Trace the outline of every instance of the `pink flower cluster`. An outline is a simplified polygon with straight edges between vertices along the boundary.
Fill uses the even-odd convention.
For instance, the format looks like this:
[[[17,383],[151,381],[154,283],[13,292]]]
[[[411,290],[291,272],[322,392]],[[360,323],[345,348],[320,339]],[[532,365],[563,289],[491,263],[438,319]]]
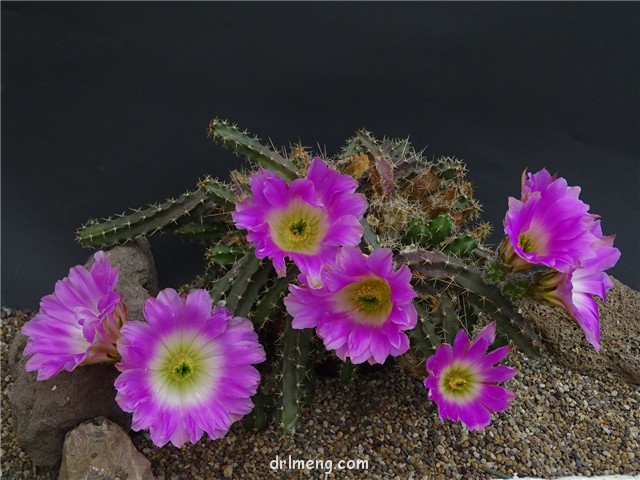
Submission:
[[[286,275],[285,257],[290,258],[300,270],[299,285],[291,285],[285,303],[295,329],[314,328],[328,350],[333,350],[340,359],[357,364],[365,362],[382,364],[390,356],[396,357],[406,352],[410,345],[406,332],[417,325],[417,312],[412,300],[417,296],[410,283],[412,275],[406,264],[394,271],[392,253],[389,249],[377,249],[367,256],[357,246],[363,234],[359,223],[366,207],[363,198],[354,193],[357,185],[353,179],[332,170],[319,159],[314,159],[307,179],[295,180],[290,186],[274,174],[260,170],[251,180],[253,196],[238,205],[233,217],[237,226],[248,231],[247,239],[255,244],[257,257],[271,257],[280,276]],[[470,428],[480,430],[489,423],[491,411],[503,411],[515,396],[495,383],[512,378],[516,371],[507,367],[492,367],[508,353],[508,348],[499,349],[487,355],[483,354],[495,338],[495,323],[483,330],[472,346],[464,331],[459,333],[453,347],[443,344],[426,364],[430,375],[424,383],[430,390],[429,397],[438,404],[441,417],[462,421]]]
[[[169,442],[179,447],[188,441],[195,443],[205,432],[212,438],[219,438],[225,435],[231,424],[252,410],[251,396],[257,392],[261,374],[251,365],[265,361],[265,354],[249,319],[234,316],[222,307],[212,308],[212,300],[206,290],[195,290],[182,297],[174,289],[166,289],[144,304],[145,321],[127,321],[122,294],[115,290],[118,278],[118,267],[111,267],[107,254],[98,251],[89,270],[80,265],[72,268],[67,277],[56,284],[54,294],[42,298],[39,313],[22,327],[22,332],[29,338],[23,354],[31,356],[26,365],[27,371],[37,371],[37,380],[47,380],[63,370],[71,371],[79,366],[97,363],[114,363],[122,373],[115,380],[116,401],[124,411],[133,413],[132,429],[149,429],[152,440],[159,447]]]
[[[613,246],[614,236],[604,236],[597,216],[588,212],[590,207],[579,199],[580,187],[569,187],[564,178],[557,178],[544,169],[534,174],[523,172],[521,199],[509,198],[509,209],[503,224],[507,238],[500,249],[503,261],[517,270],[526,270],[537,265],[549,267],[547,271],[538,276],[537,295],[542,299],[562,307],[576,320],[590,343],[599,351],[600,332],[598,309],[593,294],[605,299],[607,291],[612,287],[612,282],[604,272],[616,264],[620,256],[619,250]]]

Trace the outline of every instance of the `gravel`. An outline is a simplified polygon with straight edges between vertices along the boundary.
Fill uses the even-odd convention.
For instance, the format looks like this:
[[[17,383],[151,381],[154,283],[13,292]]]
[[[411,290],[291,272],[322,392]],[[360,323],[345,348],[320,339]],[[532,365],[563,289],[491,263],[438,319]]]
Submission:
[[[514,351],[507,362],[521,372],[507,385],[519,395],[506,412],[494,415],[491,425],[482,433],[467,431],[462,425],[438,419],[436,405],[428,400],[421,380],[392,366],[358,378],[348,386],[333,378],[321,378],[313,405],[303,414],[296,435],[282,438],[273,427],[261,432],[245,431],[241,424],[234,425],[226,437],[217,441],[203,440],[180,450],[172,446],[155,448],[146,432],[132,433],[135,445],[151,461],[154,475],[163,480],[226,478],[304,478],[467,479],[542,476],[638,474],[640,470],[640,389],[606,372],[595,378],[555,366],[546,355],[532,360]],[[16,441],[6,397],[11,378],[6,368],[8,345],[13,335],[28,317],[26,313],[2,309],[2,479],[55,479],[58,471],[47,469],[35,469]],[[368,461],[368,468],[338,470],[338,462],[359,461]],[[305,469],[289,468],[289,455],[292,467],[308,461],[319,462]],[[282,468],[274,469],[277,460],[282,462]]]

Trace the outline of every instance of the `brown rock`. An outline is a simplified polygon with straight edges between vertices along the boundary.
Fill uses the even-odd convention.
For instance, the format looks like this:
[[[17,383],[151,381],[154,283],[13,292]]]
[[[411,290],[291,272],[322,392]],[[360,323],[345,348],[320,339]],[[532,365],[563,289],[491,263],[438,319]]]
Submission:
[[[149,460],[137,451],[130,438],[121,428],[104,417],[100,417],[86,422],[68,432],[65,438],[59,480],[112,480],[116,478],[131,480],[154,480]]]
[[[72,372],[61,372],[50,380],[36,381],[36,372],[25,372],[26,357],[22,357],[14,364],[11,372],[14,380],[9,393],[9,397],[18,441],[37,466],[57,466],[60,462],[65,434],[79,423],[98,416],[107,416],[128,430],[130,426],[130,416],[122,411],[116,403],[113,383],[118,373],[113,365],[94,365],[81,367]],[[22,352],[26,343],[26,336],[19,334],[13,339],[12,349]]]
[[[572,370],[594,376],[604,372],[610,372],[634,384],[640,384],[640,293],[612,278],[614,285],[607,296],[607,303],[598,302],[599,306],[601,329],[601,349],[599,353],[586,340],[578,324],[562,309],[527,299],[523,300],[520,306],[522,314],[541,334],[545,340],[546,347],[555,361]]]
[[[158,292],[158,282],[156,269],[148,240],[144,237],[138,237],[134,241],[124,245],[116,246],[107,251],[112,265],[120,265],[119,281],[116,288],[123,294],[125,303],[127,305],[128,319],[133,320],[143,320],[142,309],[144,303],[149,296],[155,296]]]

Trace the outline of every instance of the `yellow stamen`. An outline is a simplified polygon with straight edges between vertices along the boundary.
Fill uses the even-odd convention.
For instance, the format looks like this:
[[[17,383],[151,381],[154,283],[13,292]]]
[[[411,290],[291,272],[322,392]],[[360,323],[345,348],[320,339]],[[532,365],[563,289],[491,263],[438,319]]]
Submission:
[[[467,382],[468,381],[460,377],[456,377],[454,378],[450,378],[448,382],[448,386],[453,390],[463,390],[464,386]]]
[[[172,379],[179,381],[183,381],[192,376],[194,372],[194,361],[190,356],[182,352],[177,352],[167,363],[167,370]]]
[[[354,319],[360,323],[372,325],[380,325],[387,321],[393,305],[391,301],[391,289],[387,281],[379,277],[372,276],[351,284],[343,288],[336,297],[339,309],[354,313]]]
[[[521,234],[518,239],[518,245],[522,248],[525,253],[531,253],[536,251],[536,248],[531,238],[524,234]]]
[[[269,225],[272,232],[272,237],[277,246],[286,251],[313,254],[317,252],[326,233],[326,213],[320,209],[301,201],[295,201],[286,210],[274,212],[268,220]]]

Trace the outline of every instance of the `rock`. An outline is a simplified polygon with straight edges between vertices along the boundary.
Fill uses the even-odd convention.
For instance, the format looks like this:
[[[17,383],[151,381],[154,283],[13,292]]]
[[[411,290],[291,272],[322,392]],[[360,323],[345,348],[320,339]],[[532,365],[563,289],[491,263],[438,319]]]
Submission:
[[[598,300],[601,329],[601,349],[599,353],[586,341],[578,324],[562,309],[527,299],[523,300],[520,305],[522,314],[543,336],[547,350],[551,353],[551,358],[570,370],[587,374],[597,379],[602,372],[610,372],[619,377],[634,384],[640,384],[640,293],[612,278],[614,285],[607,296],[606,305]]]
[[[37,381],[35,372],[25,372],[26,357],[22,357],[12,366],[11,373],[14,380],[9,393],[9,399],[18,441],[37,466],[57,466],[60,462],[65,434],[79,423],[98,416],[107,416],[128,430],[130,426],[130,415],[123,412],[115,402],[115,391],[113,383],[118,373],[113,365],[94,365],[81,367],[72,372],[61,372],[50,380]],[[13,339],[10,350],[22,353],[27,337],[18,333]]]
[[[16,333],[9,350],[9,360],[14,380],[9,396],[15,421],[18,440],[37,466],[57,466],[61,459],[61,451],[65,434],[79,423],[98,416],[107,416],[128,430],[130,426],[130,416],[121,411],[115,401],[116,392],[113,383],[118,374],[113,365],[100,365],[79,367],[73,373],[62,372],[48,381],[37,382],[35,372],[27,373],[24,368],[27,360],[21,356],[27,338],[20,333]],[[118,290],[122,292],[127,306],[129,319],[142,319],[142,305],[149,296],[157,293],[158,288],[157,275],[148,241],[143,237],[139,237],[133,243],[115,247],[108,251],[112,265],[120,265]]]
[[[149,296],[155,296],[158,292],[158,281],[156,269],[148,240],[144,237],[138,237],[134,241],[124,245],[116,246],[107,251],[113,265],[120,265],[119,279],[117,288],[124,296],[124,300],[127,307],[128,319],[133,320],[143,320],[142,309],[144,303]]]
[[[154,480],[150,462],[136,449],[128,435],[117,425],[102,416],[85,422],[67,433],[65,438],[61,465],[58,480],[111,480],[117,478],[131,480]]]

